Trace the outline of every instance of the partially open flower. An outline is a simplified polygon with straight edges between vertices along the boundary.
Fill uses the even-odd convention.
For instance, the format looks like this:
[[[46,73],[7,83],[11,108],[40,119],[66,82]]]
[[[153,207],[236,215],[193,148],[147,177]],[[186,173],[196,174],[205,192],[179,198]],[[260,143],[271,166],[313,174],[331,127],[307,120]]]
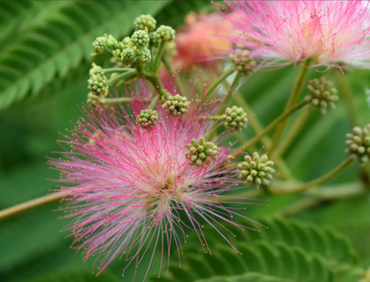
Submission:
[[[220,227],[223,220],[239,228],[249,228],[235,223],[231,219],[236,213],[235,206],[228,208],[229,203],[246,205],[250,201],[229,195],[225,199],[219,196],[231,189],[237,189],[238,180],[236,171],[225,166],[229,163],[229,147],[214,144],[215,140],[206,141],[201,138],[210,132],[212,124],[211,120],[199,118],[203,114],[209,115],[217,112],[217,103],[207,104],[202,101],[195,101],[191,108],[182,116],[169,116],[163,108],[157,107],[157,122],[150,123],[150,131],[137,125],[132,118],[144,112],[144,118],[147,122],[154,114],[145,115],[145,104],[135,98],[131,107],[134,111],[133,115],[126,112],[125,107],[105,108],[99,107],[94,112],[86,111],[87,118],[78,122],[75,129],[67,139],[66,143],[72,148],[63,153],[63,158],[52,160],[51,164],[59,170],[65,178],[60,181],[65,184],[61,189],[68,196],[68,201],[63,209],[73,219],[68,226],[74,237],[74,247],[84,252],[84,261],[93,256],[99,265],[99,275],[117,256],[125,256],[128,262],[127,267],[132,263],[137,267],[148,250],[161,252],[162,257],[167,256],[169,261],[171,248],[177,247],[179,254],[188,232],[197,232],[204,252],[210,252],[209,247],[202,231],[202,224],[210,224],[223,238],[227,238]],[[208,165],[193,165],[187,152],[189,143],[197,146],[198,157]],[[150,93],[146,88],[141,88],[142,92]],[[153,259],[151,255],[148,271]],[[199,147],[204,145],[204,151]],[[200,156],[205,151],[205,157]]]
[[[370,9],[368,1],[326,1],[322,0],[314,1],[307,0],[287,1],[264,1],[226,1],[228,6],[223,8],[221,12],[225,19],[232,23],[236,29],[242,31],[236,36],[228,36],[231,42],[243,45],[249,49],[253,58],[258,58],[267,66],[281,66],[292,63],[303,62],[308,59],[312,59],[314,66],[340,67],[339,63],[360,67],[370,68],[370,42],[367,38],[370,31]]]
[[[213,67],[215,63],[214,58],[219,57],[221,53],[227,52],[231,49],[233,44],[229,41],[221,38],[220,35],[230,35],[233,31],[232,25],[217,14],[213,15],[203,16],[194,13],[190,13],[186,18],[184,26],[180,28],[177,32],[176,40],[177,54],[174,59],[174,66],[176,69],[185,68],[190,68],[195,65],[199,65],[207,67]]]

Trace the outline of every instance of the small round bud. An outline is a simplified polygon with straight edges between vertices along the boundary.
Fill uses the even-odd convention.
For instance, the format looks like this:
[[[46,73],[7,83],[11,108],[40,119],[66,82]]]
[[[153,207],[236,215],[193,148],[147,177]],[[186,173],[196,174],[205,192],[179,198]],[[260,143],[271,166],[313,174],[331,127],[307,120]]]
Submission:
[[[147,47],[149,44],[149,36],[147,32],[143,30],[139,30],[134,32],[131,38],[133,44],[138,47]]]
[[[172,27],[164,25],[161,25],[156,31],[156,36],[158,40],[167,41],[173,41],[175,38],[175,31]]]
[[[127,66],[140,66],[151,61],[151,56],[150,52],[148,48],[137,48],[135,45],[134,47],[128,48],[123,49],[121,53],[121,59],[123,63]]]
[[[250,75],[253,71],[256,66],[256,62],[250,58],[250,51],[246,49],[236,49],[234,53],[229,55],[232,60],[233,60],[234,66],[233,65],[234,70],[243,75],[246,76]]]
[[[118,41],[111,35],[109,35],[105,34],[105,36],[99,37],[94,41],[92,45],[94,50],[95,54],[102,54],[106,52],[110,53],[111,52],[118,47]]]
[[[182,115],[188,111],[188,107],[190,103],[186,98],[178,94],[174,96],[173,96],[169,94],[166,98],[168,100],[167,101],[163,103],[162,108],[166,109],[168,113],[169,113],[174,116]]]
[[[151,61],[151,54],[149,49],[147,48],[139,48],[133,47],[134,50],[135,48],[135,55],[133,59],[133,65],[136,66],[140,66],[145,64]]]
[[[188,150],[185,154],[186,158],[190,160],[191,165],[195,165],[199,166],[202,165],[207,162],[210,165],[212,165],[212,160],[218,159],[217,158],[218,148],[214,143],[210,142],[206,142],[206,139],[203,137],[201,137],[198,142],[196,139],[192,139],[191,144],[185,145]]]
[[[247,155],[244,158],[245,161],[238,165],[238,170],[242,170],[238,178],[245,181],[245,185],[253,185],[254,188],[257,189],[262,185],[266,186],[270,185],[272,178],[273,180],[273,175],[276,171],[271,167],[275,164],[273,162],[268,160],[268,156],[266,155],[259,156],[258,152],[254,152],[252,156]]]
[[[87,97],[88,97],[86,102],[88,106],[92,108],[96,108],[97,104],[99,104],[99,101],[100,97],[95,95],[94,94],[90,92],[91,93],[88,93]]]
[[[94,95],[99,96],[105,96],[108,92],[109,86],[108,88],[107,82],[107,78],[105,77],[103,69],[99,66],[98,66],[93,63],[93,67],[90,70],[90,77],[88,80],[88,88]]]
[[[229,130],[230,134],[236,131],[238,132],[247,127],[247,121],[248,123],[247,115],[243,109],[242,107],[233,106],[232,108],[228,107],[226,109],[225,114],[223,114],[221,119],[224,123],[225,128]]]
[[[154,127],[158,120],[158,113],[156,110],[146,109],[144,110],[142,110],[138,116],[136,118],[136,124],[139,124],[141,127],[145,128],[149,128]]]
[[[305,100],[310,101],[310,109],[317,108],[320,110],[321,114],[326,114],[328,106],[333,109],[336,107],[335,102],[339,99],[337,93],[337,89],[333,87],[333,83],[329,81],[323,77],[319,79],[313,79],[308,82],[307,89],[309,93],[305,98]]]
[[[156,27],[156,20],[150,15],[140,15],[140,16],[136,18],[134,22],[134,26],[135,30],[143,30],[146,28],[150,31],[154,30]]]
[[[353,130],[353,134],[348,134],[346,135],[346,139],[347,139],[345,143],[347,145],[347,149],[345,151],[346,154],[351,155],[357,158],[358,161],[362,164],[364,164],[369,161],[370,157],[370,124],[368,124],[362,129],[359,127],[355,127]]]
[[[153,47],[158,47],[159,43],[159,38],[158,40],[156,31],[151,32],[149,34],[150,42]]]

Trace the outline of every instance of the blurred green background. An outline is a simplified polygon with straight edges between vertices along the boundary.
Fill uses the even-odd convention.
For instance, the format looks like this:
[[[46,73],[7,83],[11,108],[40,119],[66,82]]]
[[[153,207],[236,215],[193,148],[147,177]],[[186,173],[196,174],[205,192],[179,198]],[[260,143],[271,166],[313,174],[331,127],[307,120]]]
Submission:
[[[86,100],[88,71],[93,60],[101,63],[108,58],[95,58],[90,56],[92,40],[106,33],[120,39],[132,32],[132,21],[141,14],[152,14],[160,24],[166,24],[177,28],[183,24],[185,15],[192,11],[199,12],[210,9],[210,1],[1,1],[0,3],[0,210],[46,194],[55,187],[55,183],[47,179],[58,179],[58,172],[50,170],[45,157],[60,149],[56,141],[67,128],[72,129],[71,121],[76,121],[81,114],[78,106]],[[83,269],[86,281],[116,281],[125,265],[123,261],[115,260],[99,278],[91,275],[92,260],[82,266],[81,255],[70,249],[71,238],[63,238],[69,234],[61,231],[68,221],[59,218],[63,214],[53,211],[59,207],[57,203],[42,207],[0,222],[0,282],[32,281],[41,275],[56,273],[73,273]],[[345,148],[344,137],[351,129],[342,99],[337,109],[323,116],[313,112],[300,134],[284,156],[296,178],[305,181],[318,177],[329,171],[346,158],[343,152]],[[348,236],[360,254],[364,269],[370,265],[370,199],[367,194],[359,197],[332,202],[327,201],[314,208],[294,215],[298,219],[332,226]],[[297,70],[293,66],[275,71],[256,73],[242,86],[241,91],[261,122],[266,125],[280,114],[297,75]],[[370,70],[346,70],[346,76],[349,80],[361,126],[370,122],[370,96],[367,90],[370,85]],[[300,198],[300,194],[276,197],[269,197],[271,206],[248,208],[246,214],[253,219],[276,215]],[[333,184],[350,182],[358,178],[358,165],[353,165],[340,176],[329,182]],[[141,278],[148,262],[143,261],[137,277]],[[124,281],[132,281],[133,268],[129,268]],[[320,73],[310,70],[309,77],[320,77]],[[156,273],[159,262],[153,262],[152,271]],[[252,137],[253,129],[246,129],[245,134]]]

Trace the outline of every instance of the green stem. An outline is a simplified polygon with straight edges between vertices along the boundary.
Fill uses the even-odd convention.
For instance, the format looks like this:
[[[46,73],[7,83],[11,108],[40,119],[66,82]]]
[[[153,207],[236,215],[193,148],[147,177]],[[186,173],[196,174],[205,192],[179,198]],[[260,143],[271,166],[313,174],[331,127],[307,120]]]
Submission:
[[[276,158],[282,155],[299,132],[301,128],[301,127],[305,122],[310,112],[309,109],[304,109],[296,121],[293,125],[289,132],[281,144],[272,155]]]
[[[339,184],[334,185],[318,187],[309,190],[306,192],[306,196],[300,200],[288,206],[278,213],[281,216],[291,216],[301,212],[319,205],[324,201],[329,201],[341,199],[347,199],[349,198],[368,194],[369,192],[365,186],[360,182],[354,182],[354,183],[338,185]]]
[[[150,109],[153,109],[156,105],[159,99],[159,94],[157,94],[153,99],[150,105],[149,106]]]
[[[153,62],[153,64],[151,70],[154,74],[155,73],[158,71],[161,60],[162,55],[166,42],[166,41],[161,40],[159,44],[155,58]]]
[[[137,75],[137,71],[138,70],[134,69],[130,71],[128,71],[126,72],[113,78],[109,80],[108,79],[107,85],[109,86],[113,85],[119,81],[122,80],[126,81],[133,78]]]
[[[240,75],[238,71],[237,73],[233,81],[233,82],[229,88],[228,93],[227,93],[225,98],[224,100],[224,104],[227,105],[232,95],[235,91],[235,90],[237,87],[240,81],[241,76]]]
[[[351,91],[346,79],[343,76],[339,71],[336,71],[335,73],[337,81],[338,81],[340,92],[343,93],[343,96],[349,117],[352,127],[354,127],[358,125],[358,120],[356,112],[356,109],[354,105],[353,98],[353,93],[351,93]]]
[[[135,98],[123,97],[119,97],[121,98],[105,98],[100,100],[100,103],[105,104],[112,105],[110,104],[123,103],[129,103],[135,100]],[[143,98],[142,101],[146,102],[150,102],[153,100],[150,98]]]
[[[298,77],[295,82],[295,84],[287,103],[284,112],[286,112],[290,110],[296,102],[300,95],[302,91],[305,84],[306,76],[307,76],[308,68],[302,65],[300,73]],[[286,124],[286,120],[280,124],[276,130],[272,140],[272,145],[269,149],[270,153],[271,152],[275,149],[284,130]],[[307,61],[303,64],[305,65],[309,65],[310,60],[305,60]]]
[[[41,206],[54,202],[59,201],[64,197],[65,197],[65,193],[63,192],[57,192],[59,193],[54,193],[38,198],[29,201],[0,211],[0,221],[6,219],[15,215],[32,209]]]
[[[287,194],[299,192],[303,191],[307,189],[325,182],[333,177],[350,165],[353,161],[354,159],[351,157],[349,157],[337,167],[328,173],[321,177],[312,181],[303,184],[295,187],[282,188],[270,187],[268,191],[272,194]]]
[[[222,118],[222,116],[220,115],[216,115],[214,116],[210,115],[208,116],[201,116],[200,119],[210,120],[214,120],[216,121]]]
[[[135,69],[131,68],[109,68],[107,69],[102,70],[104,71],[104,74],[114,73],[117,72],[127,72]]]
[[[257,117],[252,110],[239,91],[235,91],[234,95],[232,95],[233,100],[237,103],[236,104],[243,108],[247,114],[248,118],[248,122],[257,134],[263,130],[263,129]],[[292,179],[293,177],[290,171],[290,170],[283,160],[279,158],[274,158],[276,159],[273,159],[276,163],[279,169],[280,174],[280,178],[285,179]],[[265,136],[261,138],[261,139],[262,144],[267,148],[271,146],[271,141],[269,137]],[[244,135],[240,134],[241,139],[238,137],[243,143],[247,142]],[[229,88],[230,84],[226,81],[225,80],[226,87]]]
[[[282,115],[277,118],[264,129],[260,132],[252,139],[245,145],[241,147],[241,149],[245,149],[257,143],[261,138],[267,134],[277,125],[281,122],[285,120],[288,116],[297,110],[309,103],[309,102],[304,100],[304,101],[301,102],[297,104],[292,108],[291,108],[287,111],[285,111]]]
[[[207,91],[206,90],[205,97],[206,97],[212,93],[217,87],[220,84],[229,76],[233,73],[234,73],[234,69],[231,67],[216,80],[210,87]]]

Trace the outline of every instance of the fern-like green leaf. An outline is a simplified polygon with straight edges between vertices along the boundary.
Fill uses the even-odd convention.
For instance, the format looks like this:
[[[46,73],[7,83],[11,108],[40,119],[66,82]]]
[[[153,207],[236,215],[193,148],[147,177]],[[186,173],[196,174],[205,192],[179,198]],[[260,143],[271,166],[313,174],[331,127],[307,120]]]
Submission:
[[[343,282],[359,278],[360,268],[357,264],[357,259],[354,249],[345,237],[334,230],[292,220],[280,219],[270,219],[259,221],[270,228],[262,232],[242,231],[234,226],[224,226],[237,236],[229,241],[244,255],[235,252],[230,246],[220,243],[221,239],[214,236],[207,236],[207,241],[212,251],[212,255],[197,253],[196,245],[191,242],[196,240],[196,236],[191,236],[188,241],[190,245],[184,248],[184,256],[182,260],[182,269],[171,262],[170,273],[159,280],[180,282],[191,281],[203,282],[242,281],[265,282],[269,281],[284,282],[327,282],[338,281]],[[208,234],[212,233],[211,227],[203,231]]]
[[[132,23],[139,14],[154,14],[168,3],[168,1],[152,1],[148,2],[140,1],[69,1],[69,4],[53,7],[53,13],[44,16],[43,21],[39,22],[7,47],[0,55],[0,109],[5,108],[15,101],[21,100],[29,93],[37,94],[52,80],[57,77],[65,77],[69,71],[80,66],[82,61],[91,61],[91,44],[96,37],[106,33],[111,34],[119,38],[128,33],[132,27]]]

